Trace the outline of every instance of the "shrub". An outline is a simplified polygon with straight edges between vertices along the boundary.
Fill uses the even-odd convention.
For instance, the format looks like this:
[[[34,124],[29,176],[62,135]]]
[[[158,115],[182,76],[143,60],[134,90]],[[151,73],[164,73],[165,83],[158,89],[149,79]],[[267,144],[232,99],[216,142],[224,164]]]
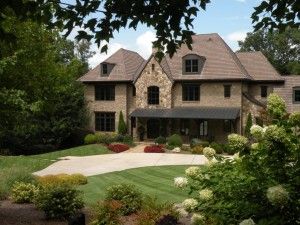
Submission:
[[[35,197],[34,202],[38,209],[43,210],[45,214],[48,219],[56,218],[60,219],[63,218],[67,218],[75,213],[82,208],[83,208],[84,204],[82,199],[81,192],[72,187],[68,185],[51,185],[42,187]]]
[[[215,142],[211,142],[209,146],[214,149],[215,149],[216,153],[218,154],[222,154],[223,152],[223,148],[222,144],[219,144]]]
[[[97,136],[94,134],[87,134],[84,139],[84,143],[87,144],[93,144],[97,143],[98,139],[97,141]]]
[[[55,185],[82,185],[87,184],[87,177],[81,174],[74,174],[70,175],[66,174],[60,174],[56,175],[49,175],[38,177],[38,181],[40,185],[44,186]]]
[[[144,148],[144,152],[147,153],[163,153],[165,152],[162,147],[161,145],[149,145],[151,146],[147,146]]]
[[[160,136],[158,137],[153,141],[157,144],[166,144],[167,141],[165,137]]]
[[[248,141],[249,140],[245,137],[238,134],[232,134],[228,135],[228,144],[231,151],[232,152],[234,153],[241,152],[246,148]]]
[[[92,225],[119,225],[121,224],[120,217],[120,209],[122,208],[122,204],[120,201],[112,200],[108,200],[110,201],[105,201],[97,203],[93,210],[94,219],[91,224]]]
[[[127,131],[126,123],[125,123],[122,111],[121,110],[119,116],[118,129],[118,133],[121,134],[125,135]]]
[[[30,183],[18,182],[16,182],[13,186],[12,188],[11,195],[13,202],[18,203],[30,203],[32,202],[34,197],[38,190],[38,188],[34,185]]]
[[[168,145],[170,146],[177,147],[181,147],[183,143],[181,136],[177,134],[173,134],[172,136],[168,137],[167,142]]]
[[[142,196],[141,194],[135,186],[130,184],[120,184],[118,185],[114,185],[108,188],[106,192],[106,200],[111,201],[109,200],[114,200],[119,201],[122,205],[120,209],[121,214],[124,215],[129,215],[129,214],[137,212],[140,208],[142,204]]]
[[[182,151],[185,151],[190,152],[191,150],[191,148],[189,146],[185,145],[184,144],[181,148]]]
[[[191,139],[190,143],[190,147],[192,148],[198,145],[201,145],[203,147],[207,147],[209,146],[209,142],[208,141],[204,141],[196,138],[192,138],[194,139]]]
[[[137,224],[140,225],[160,225],[177,224],[178,219],[179,215],[173,208],[173,204],[170,204],[166,202],[160,202],[155,198],[147,196],[146,196],[143,202],[141,209],[137,214]],[[176,223],[168,223],[171,221],[176,221]]]
[[[120,134],[117,134],[115,138],[115,141],[118,142],[123,142],[124,138],[124,135]]]
[[[192,148],[192,153],[195,154],[203,154],[203,149],[205,148],[201,145],[197,145]]]
[[[117,136],[117,135],[105,133],[99,132],[96,133],[97,139],[97,143],[101,143],[102,144],[108,145],[115,141],[115,140]]]
[[[8,171],[5,177],[6,177],[6,185],[8,189],[11,189],[13,185],[17,182],[21,182],[28,183],[36,184],[36,177],[29,172],[30,171],[17,169],[13,169]]]
[[[108,146],[108,150],[109,149],[114,152],[118,153],[123,152],[129,149],[130,147],[128,145],[124,144],[111,144]]]
[[[124,143],[129,145],[133,145],[133,140],[132,136],[127,134],[128,135],[124,135],[123,142]]]

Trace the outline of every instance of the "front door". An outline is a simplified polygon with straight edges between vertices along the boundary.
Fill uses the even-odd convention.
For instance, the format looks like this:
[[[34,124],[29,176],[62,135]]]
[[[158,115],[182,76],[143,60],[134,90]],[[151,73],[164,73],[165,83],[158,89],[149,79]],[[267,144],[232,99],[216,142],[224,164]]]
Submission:
[[[147,138],[149,139],[153,139],[159,136],[160,134],[160,120],[158,119],[149,119],[147,122]]]

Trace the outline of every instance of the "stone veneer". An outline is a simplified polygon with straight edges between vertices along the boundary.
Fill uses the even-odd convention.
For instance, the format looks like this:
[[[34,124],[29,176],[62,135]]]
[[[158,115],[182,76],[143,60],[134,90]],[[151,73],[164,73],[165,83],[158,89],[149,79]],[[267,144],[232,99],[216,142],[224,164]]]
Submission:
[[[157,61],[152,57],[150,61],[149,61],[137,80],[135,84],[136,90],[136,108],[171,108],[172,106],[171,102],[172,90],[172,83]],[[149,86],[159,86],[159,105],[148,105],[148,101],[147,90]],[[154,64],[154,69],[152,72],[152,64]]]

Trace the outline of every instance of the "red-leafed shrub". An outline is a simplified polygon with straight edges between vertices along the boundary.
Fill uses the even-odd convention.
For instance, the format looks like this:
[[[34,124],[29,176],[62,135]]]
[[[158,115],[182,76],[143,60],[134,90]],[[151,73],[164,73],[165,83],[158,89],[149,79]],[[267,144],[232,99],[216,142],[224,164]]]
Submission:
[[[144,148],[144,152],[147,153],[164,153],[164,150],[162,145],[150,145],[152,146],[147,146]]]
[[[111,144],[108,146],[108,150],[109,149],[114,152],[118,153],[128,150],[130,147],[128,145],[124,144]]]

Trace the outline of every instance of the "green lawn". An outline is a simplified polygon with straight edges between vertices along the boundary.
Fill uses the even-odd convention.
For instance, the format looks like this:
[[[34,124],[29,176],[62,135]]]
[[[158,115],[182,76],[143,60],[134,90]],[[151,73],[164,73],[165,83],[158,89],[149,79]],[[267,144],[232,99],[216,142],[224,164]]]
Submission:
[[[7,189],[7,181],[12,179],[16,176],[23,176],[42,169],[48,166],[57,160],[58,158],[66,156],[84,156],[102,154],[113,153],[105,147],[101,145],[84,145],[86,146],[81,146],[64,150],[47,153],[43,154],[27,156],[0,156],[0,189]]]
[[[173,178],[184,175],[184,170],[190,166],[161,166],[159,167],[146,167],[126,170],[124,171],[108,173],[102,175],[92,176],[88,178],[88,184],[80,187],[80,189],[84,191],[85,202],[90,205],[104,198],[105,191],[108,186],[115,184],[126,183],[130,183],[136,185],[140,191],[141,191],[145,194],[148,194],[152,196],[157,196],[159,200],[173,202],[180,202],[188,197],[188,190],[179,190],[174,187],[173,182]]]

